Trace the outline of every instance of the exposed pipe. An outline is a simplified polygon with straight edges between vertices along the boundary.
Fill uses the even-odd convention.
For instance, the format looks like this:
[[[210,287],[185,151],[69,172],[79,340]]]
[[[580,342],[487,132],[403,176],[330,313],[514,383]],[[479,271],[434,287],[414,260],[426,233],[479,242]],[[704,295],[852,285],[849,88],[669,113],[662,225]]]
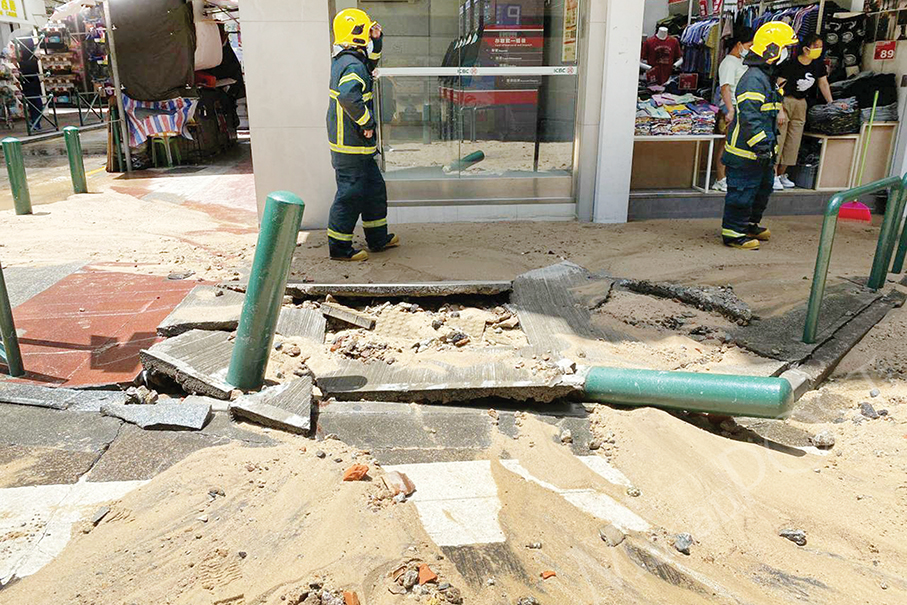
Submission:
[[[637,406],[652,406],[662,408],[736,416],[771,418],[785,418],[789,413],[795,401],[793,389],[787,379],[762,377],[598,367],[594,367],[588,373],[585,380],[585,392],[587,397],[593,401],[618,405]]]

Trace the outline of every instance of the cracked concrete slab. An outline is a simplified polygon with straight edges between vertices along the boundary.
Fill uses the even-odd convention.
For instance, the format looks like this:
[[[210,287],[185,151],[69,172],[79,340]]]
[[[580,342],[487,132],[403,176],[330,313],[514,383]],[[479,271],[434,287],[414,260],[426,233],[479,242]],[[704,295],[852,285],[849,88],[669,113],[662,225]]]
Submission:
[[[267,426],[299,434],[308,433],[311,429],[311,403],[313,383],[310,377],[303,377],[290,382],[267,388],[257,393],[241,396],[230,404],[230,411],[234,416]]]
[[[217,399],[228,400],[234,387],[225,382],[233,347],[229,333],[216,331],[191,330],[180,335],[166,340],[140,352],[140,356],[143,367],[147,370],[169,376],[191,394],[206,395]]]
[[[62,411],[11,405],[0,405],[0,444],[15,446],[34,446],[75,451],[100,452],[114,440],[122,423],[117,419],[102,417],[97,415],[71,411]]]
[[[301,338],[317,344],[323,344],[326,330],[326,320],[322,313],[314,309],[283,307],[279,315],[275,332],[286,338]]]
[[[211,286],[201,285],[191,290],[186,297],[157,327],[158,336],[173,337],[193,329],[233,331],[237,328],[245,296],[235,291]]]
[[[807,344],[802,342],[807,310],[806,303],[786,313],[766,318],[754,319],[751,323],[732,332],[731,337],[738,345],[764,357],[795,363],[803,361],[822,343],[881,297],[882,293],[869,291],[850,283],[830,287],[823,301],[820,314],[820,326],[817,343]]]
[[[84,390],[48,387],[23,383],[0,381],[0,403],[39,407],[59,410],[74,409],[82,411],[98,411],[103,404],[126,403],[126,392],[118,391]]]
[[[84,267],[85,263],[81,261],[71,263],[38,267],[3,267],[3,271],[11,306],[16,307],[51,287],[61,280]]]
[[[228,438],[214,438],[193,432],[181,431],[146,431],[134,425],[124,424],[119,434],[88,475],[88,481],[96,483],[102,482],[148,480],[200,449],[222,445],[229,443]]]
[[[0,445],[0,489],[39,485],[62,484],[72,484],[91,469],[101,455],[101,451],[73,451],[47,447],[18,445]]]
[[[159,429],[176,430],[184,429],[191,430],[201,430],[211,414],[211,405],[204,403],[169,399],[159,401],[155,404],[149,405],[106,404],[101,407],[101,413],[106,416],[118,418],[147,430]]]
[[[429,282],[405,284],[316,284],[296,283],[288,284],[286,293],[297,298],[321,298],[328,295],[339,297],[362,298],[426,298],[477,295],[484,296],[493,296],[506,294],[511,291],[512,285],[511,281],[451,281],[447,282]]]

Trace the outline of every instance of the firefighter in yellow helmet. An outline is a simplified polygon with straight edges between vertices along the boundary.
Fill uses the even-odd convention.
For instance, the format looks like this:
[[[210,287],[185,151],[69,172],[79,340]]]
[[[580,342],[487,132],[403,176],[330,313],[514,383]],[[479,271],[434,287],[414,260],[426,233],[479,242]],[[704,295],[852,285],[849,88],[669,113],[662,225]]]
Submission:
[[[754,37],[753,45],[743,63],[749,67],[739,82],[736,90],[737,112],[729,127],[725,149],[722,160],[727,169],[727,190],[722,228],[722,238],[725,245],[737,248],[752,250],[758,249],[761,241],[769,241],[770,230],[759,225],[773,190],[775,161],[777,156],[777,116],[782,107],[782,95],[776,84],[778,65],[789,57],[789,48],[798,43],[794,30],[784,22],[769,22],[760,27]]]
[[[380,58],[382,46],[382,29],[363,10],[346,8],[336,15],[333,22],[334,54],[332,61],[327,119],[328,136],[338,190],[330,210],[328,234],[330,257],[337,260],[364,261],[368,259],[368,252],[353,248],[354,229],[361,215],[368,248],[377,252],[399,245],[399,238],[387,231],[387,196],[385,182],[375,159],[377,148],[376,125],[373,101],[374,82],[372,74]]]

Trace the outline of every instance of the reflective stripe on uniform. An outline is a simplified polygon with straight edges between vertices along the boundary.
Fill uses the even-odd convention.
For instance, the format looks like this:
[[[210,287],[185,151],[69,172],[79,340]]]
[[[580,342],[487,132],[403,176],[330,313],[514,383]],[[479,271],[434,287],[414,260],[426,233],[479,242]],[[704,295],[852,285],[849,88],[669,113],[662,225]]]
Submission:
[[[756,92],[746,92],[737,96],[737,103],[739,104],[747,100],[752,101],[763,103],[767,100],[764,94]]]
[[[338,153],[360,155],[375,154],[377,150],[377,146],[363,147],[355,147],[331,143],[329,143],[331,150]]]
[[[752,137],[747,141],[747,145],[752,148],[757,144],[768,137],[765,131],[761,131]]]
[[[363,101],[368,101],[372,100],[373,96],[373,92],[365,92],[367,93],[363,93],[362,97]]]
[[[730,229],[722,229],[722,236],[726,237],[737,238],[742,237],[746,237],[746,234],[743,234]]]
[[[381,54],[380,52],[372,52],[368,54],[368,58],[371,60],[376,61],[380,60]]]
[[[734,146],[730,144],[725,145],[725,150],[733,155],[747,159],[752,160],[757,160],[757,155],[753,152],[744,150]]]
[[[363,115],[359,119],[354,121],[360,126],[364,126],[371,118],[370,112],[366,106]]]
[[[371,229],[386,226],[388,222],[386,218],[370,221],[363,221],[363,227],[366,229]]]
[[[783,107],[783,103],[766,103],[761,106],[761,111],[765,112],[768,111],[780,111]]]
[[[343,121],[344,115],[342,107],[339,100],[335,100],[336,108],[337,133],[336,144],[342,146],[344,142],[344,134]]]
[[[332,89],[329,89],[329,96],[333,99],[338,99],[340,94],[339,92]]]
[[[327,230],[329,238],[334,239],[340,241],[344,241],[351,242],[355,236],[352,234],[346,234],[340,233],[331,229]]]
[[[341,78],[338,83],[338,87],[346,82],[355,81],[359,82],[362,86],[363,90],[367,87],[364,81],[358,74],[354,73],[349,73]]]

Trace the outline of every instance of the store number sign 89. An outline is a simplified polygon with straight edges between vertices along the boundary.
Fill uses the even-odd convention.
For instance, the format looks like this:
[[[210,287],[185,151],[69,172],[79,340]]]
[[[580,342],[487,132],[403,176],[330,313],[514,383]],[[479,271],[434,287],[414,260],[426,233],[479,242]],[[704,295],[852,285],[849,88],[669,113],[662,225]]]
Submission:
[[[897,41],[893,40],[891,41],[876,42],[875,48],[874,59],[878,61],[885,61],[892,60],[896,57]]]

